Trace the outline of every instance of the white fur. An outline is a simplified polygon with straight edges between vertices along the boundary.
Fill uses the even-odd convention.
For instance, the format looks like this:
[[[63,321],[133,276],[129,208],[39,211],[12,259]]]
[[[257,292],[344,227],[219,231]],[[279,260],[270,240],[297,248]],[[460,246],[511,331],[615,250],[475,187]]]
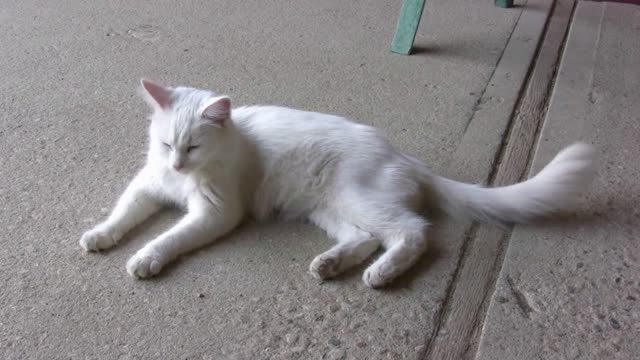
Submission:
[[[145,97],[154,111],[151,118],[148,162],[127,188],[108,219],[83,235],[80,243],[85,250],[95,251],[112,247],[131,229],[169,202],[187,210],[185,217],[171,229],[150,242],[128,261],[127,270],[133,276],[143,278],[157,274],[163,266],[181,254],[202,246],[231,231],[248,215],[263,219],[276,214],[289,218],[306,218],[325,230],[338,244],[313,260],[309,268],[314,277],[326,279],[364,261],[381,246],[386,250],[364,273],[363,282],[374,288],[383,286],[409,268],[427,248],[426,231],[429,223],[420,215],[425,196],[434,192],[443,208],[455,216],[466,216],[485,221],[524,221],[562,209],[577,199],[591,180],[593,151],[586,144],[576,144],[564,150],[534,178],[516,185],[491,189],[461,183],[431,175],[423,163],[396,150],[373,128],[336,116],[270,106],[240,107],[229,113],[228,98],[207,91],[188,88],[164,88],[144,80]]]

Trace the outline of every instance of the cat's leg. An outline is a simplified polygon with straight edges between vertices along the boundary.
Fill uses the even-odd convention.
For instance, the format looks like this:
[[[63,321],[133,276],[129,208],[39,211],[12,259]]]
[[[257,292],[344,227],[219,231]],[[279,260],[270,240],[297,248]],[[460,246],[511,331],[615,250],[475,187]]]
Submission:
[[[161,209],[162,205],[151,193],[148,188],[149,184],[145,178],[145,173],[141,172],[129,185],[119,199],[115,207],[107,219],[82,235],[80,242],[81,247],[88,251],[95,251],[108,249],[116,245],[119,240],[129,231],[136,226]]]
[[[126,267],[130,275],[139,278],[145,278],[158,274],[162,267],[180,255],[201,247],[230,232],[241,220],[243,215],[242,211],[236,203],[226,207],[221,204],[213,205],[204,199],[190,200],[188,212],[176,225],[147,244],[128,260]]]
[[[371,233],[365,231],[345,221],[335,218],[335,216],[326,212],[315,211],[311,216],[311,220],[326,231],[328,234],[338,242],[334,247],[316,257],[310,264],[310,272],[315,278],[322,279],[327,279],[335,276],[343,272],[349,268],[359,264],[366,260],[374,252],[378,249],[381,244],[379,240],[373,237]]]
[[[395,226],[387,228],[383,232],[385,237],[383,241],[386,251],[370,266],[364,271],[363,280],[366,285],[375,288],[379,288],[387,284],[412,266],[427,249],[427,245],[426,232],[428,224],[423,218],[417,215],[407,212],[406,214],[395,218],[393,222]]]

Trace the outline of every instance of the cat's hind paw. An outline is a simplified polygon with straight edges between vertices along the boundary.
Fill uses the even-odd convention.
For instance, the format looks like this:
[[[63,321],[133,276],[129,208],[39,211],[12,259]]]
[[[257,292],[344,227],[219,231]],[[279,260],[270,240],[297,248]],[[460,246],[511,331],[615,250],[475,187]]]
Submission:
[[[105,250],[110,248],[116,245],[119,237],[111,232],[100,229],[95,228],[88,231],[83,234],[79,242],[80,246],[86,251],[94,251]]]
[[[363,275],[363,282],[369,287],[374,289],[378,289],[383,287],[389,284],[395,277],[397,275],[395,269],[391,264],[387,263],[375,263],[366,269]]]
[[[164,265],[164,261],[156,253],[142,249],[129,259],[126,266],[127,272],[132,276],[136,278],[146,278],[151,277],[159,273]]]

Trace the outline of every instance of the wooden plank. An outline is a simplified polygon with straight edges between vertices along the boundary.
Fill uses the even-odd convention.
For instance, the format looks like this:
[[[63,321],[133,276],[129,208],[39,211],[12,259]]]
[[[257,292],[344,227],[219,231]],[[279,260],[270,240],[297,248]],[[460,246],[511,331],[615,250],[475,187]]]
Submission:
[[[424,6],[425,0],[404,0],[401,8],[396,30],[391,47],[391,51],[397,53],[407,55],[410,53],[420,21]]]
[[[483,323],[488,302],[494,287],[496,278],[501,267],[503,250],[508,231],[494,227],[482,226],[477,228],[464,254],[443,314],[440,319],[440,324],[437,332],[431,340],[424,359],[454,359],[473,358],[476,348],[476,339]],[[575,0],[558,0],[552,14],[533,69],[531,74],[507,139],[502,148],[502,157],[498,162],[493,184],[499,185],[517,182],[525,173],[539,124],[544,116],[544,110],[549,93],[558,59],[561,46],[567,30],[573,6]],[[524,29],[515,28],[513,38],[526,38],[525,34],[535,32],[548,18],[527,19],[531,16],[540,16],[539,12],[523,13],[517,26],[524,26]],[[537,4],[544,7],[551,7],[551,2]],[[506,48],[502,58],[511,56]]]
[[[553,78],[560,59],[560,52],[562,44],[567,32],[575,0],[558,0],[548,26],[544,41],[542,45],[525,94],[518,109],[518,115],[513,125],[508,146],[512,151],[505,151],[500,165],[500,169],[520,169],[519,172],[506,173],[501,176],[496,176],[496,185],[503,185],[515,182],[524,177],[527,169],[524,165],[528,164],[529,149],[533,148],[539,126],[545,114],[548,99],[550,95]],[[526,149],[525,153],[521,152]]]

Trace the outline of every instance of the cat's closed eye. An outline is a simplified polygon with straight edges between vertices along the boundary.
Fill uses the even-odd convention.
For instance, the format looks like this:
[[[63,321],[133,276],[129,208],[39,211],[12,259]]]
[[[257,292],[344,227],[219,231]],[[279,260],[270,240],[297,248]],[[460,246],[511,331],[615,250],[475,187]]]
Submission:
[[[163,143],[164,146],[168,149],[172,149],[171,145],[170,145],[167,143]]]
[[[188,153],[200,147],[198,146],[189,146],[187,149],[187,151]]]

